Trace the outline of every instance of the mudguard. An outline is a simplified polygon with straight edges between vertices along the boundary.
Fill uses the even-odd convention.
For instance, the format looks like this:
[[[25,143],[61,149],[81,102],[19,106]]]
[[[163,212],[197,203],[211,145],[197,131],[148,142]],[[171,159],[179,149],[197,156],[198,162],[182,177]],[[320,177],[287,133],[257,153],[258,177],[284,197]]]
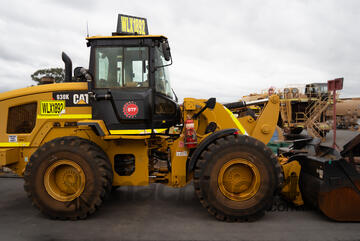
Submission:
[[[192,154],[188,162],[187,169],[188,172],[193,171],[196,164],[196,163],[201,154],[206,148],[209,145],[217,139],[221,138],[228,135],[235,134],[238,130],[234,128],[228,128],[230,129],[225,129],[215,132],[212,134],[206,137],[198,146]]]

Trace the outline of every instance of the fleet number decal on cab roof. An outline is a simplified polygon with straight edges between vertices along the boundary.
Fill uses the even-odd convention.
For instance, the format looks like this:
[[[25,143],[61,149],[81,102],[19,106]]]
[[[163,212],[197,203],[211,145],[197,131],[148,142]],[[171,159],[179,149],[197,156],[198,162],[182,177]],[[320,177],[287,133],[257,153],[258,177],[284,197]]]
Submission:
[[[147,22],[146,18],[142,18],[126,15],[120,14],[118,15],[118,19],[117,32],[120,33],[132,34],[143,35],[148,35],[148,31]]]
[[[52,116],[56,115],[60,115],[65,113],[65,101],[41,101],[40,104],[40,114],[44,116],[52,115]]]

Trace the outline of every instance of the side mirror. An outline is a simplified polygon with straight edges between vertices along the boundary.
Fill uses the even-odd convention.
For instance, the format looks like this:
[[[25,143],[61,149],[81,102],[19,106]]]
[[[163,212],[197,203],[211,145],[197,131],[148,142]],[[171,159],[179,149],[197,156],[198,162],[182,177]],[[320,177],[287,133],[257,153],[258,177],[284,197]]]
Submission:
[[[163,42],[162,45],[162,49],[164,56],[164,57],[166,61],[170,61],[171,60],[171,56],[170,47],[167,41],[165,42]]]
[[[197,113],[193,115],[192,119],[194,119],[198,118],[199,115],[208,108],[211,110],[213,110],[215,108],[216,104],[216,98],[210,98],[205,102],[205,106]]]
[[[209,98],[206,102],[206,107],[212,110],[213,109],[215,108],[216,104],[216,98]]]

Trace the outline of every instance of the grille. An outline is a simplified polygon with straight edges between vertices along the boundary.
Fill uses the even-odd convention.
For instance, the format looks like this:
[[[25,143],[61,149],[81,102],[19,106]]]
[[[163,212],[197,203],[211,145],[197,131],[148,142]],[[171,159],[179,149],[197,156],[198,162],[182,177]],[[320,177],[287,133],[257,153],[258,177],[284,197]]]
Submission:
[[[36,117],[37,103],[35,102],[36,103],[31,103],[17,106],[9,108],[8,116],[7,129],[7,133],[11,134],[26,133],[31,133],[31,132],[35,126],[36,121]]]

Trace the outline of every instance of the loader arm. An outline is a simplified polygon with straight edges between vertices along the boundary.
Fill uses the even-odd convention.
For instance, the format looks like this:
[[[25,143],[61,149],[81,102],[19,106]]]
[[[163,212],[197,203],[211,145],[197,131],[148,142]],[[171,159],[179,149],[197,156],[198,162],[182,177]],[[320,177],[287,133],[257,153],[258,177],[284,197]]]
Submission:
[[[280,105],[279,96],[275,95],[272,95],[267,103],[263,109],[260,115],[256,120],[252,117],[250,115],[238,118],[239,121],[245,129],[248,134],[253,137],[261,141],[265,144],[269,142],[276,128],[278,120],[279,115]]]

